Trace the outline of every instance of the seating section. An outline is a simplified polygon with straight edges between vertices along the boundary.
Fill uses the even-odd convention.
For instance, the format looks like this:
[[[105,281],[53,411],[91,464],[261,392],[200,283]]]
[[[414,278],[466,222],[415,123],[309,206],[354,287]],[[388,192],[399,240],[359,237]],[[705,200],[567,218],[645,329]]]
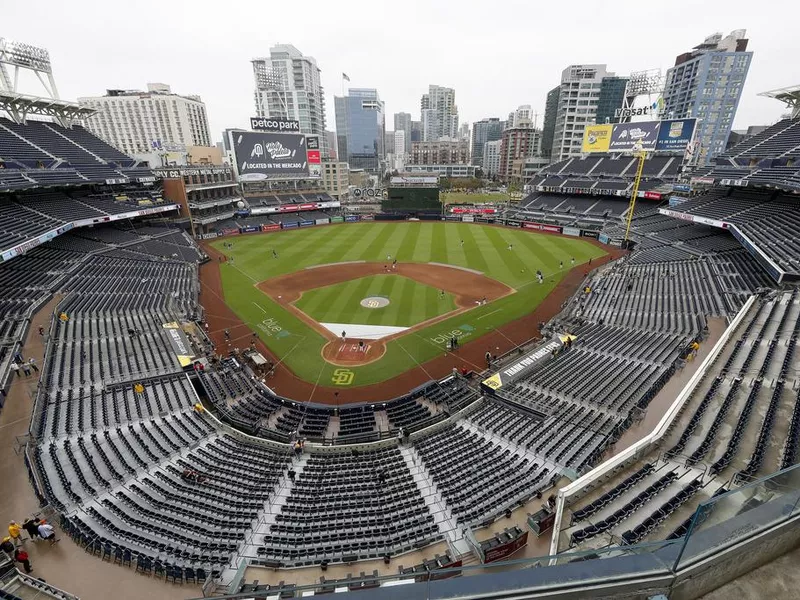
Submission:
[[[572,516],[562,531],[562,546],[577,546],[582,549],[595,548],[608,543],[608,534],[619,537],[625,545],[648,540],[676,539],[687,533],[698,504],[729,489],[729,483],[737,486],[795,464],[798,450],[798,434],[797,341],[800,330],[800,293],[795,289],[763,294],[751,307],[714,362],[661,443],[644,455],[645,464],[633,463],[610,477],[568,509]],[[736,511],[736,506],[728,505],[727,509]]]
[[[10,163],[22,168],[29,183],[26,187],[73,184],[84,184],[90,181],[105,181],[110,179],[128,182],[127,169],[137,168],[137,162],[77,125],[67,129],[56,123],[29,120],[24,126],[8,119],[0,118],[0,163]],[[132,175],[141,177],[144,173],[135,171]],[[148,168],[147,173],[152,176]]]
[[[265,560],[295,565],[371,559],[402,552],[437,541],[440,534],[421,494],[398,449],[312,455],[293,485],[290,494],[257,553]]]
[[[505,448],[477,433],[460,426],[450,426],[418,441],[414,445],[458,523],[473,524],[489,519],[503,512],[508,507],[528,499],[550,482],[547,478],[550,470],[534,460],[534,455],[516,453],[509,448]]]
[[[688,215],[712,218],[732,224],[783,270],[795,274],[800,274],[800,202],[795,197],[777,192],[762,192],[750,190],[730,190],[727,195],[704,195],[680,205],[676,210]]]

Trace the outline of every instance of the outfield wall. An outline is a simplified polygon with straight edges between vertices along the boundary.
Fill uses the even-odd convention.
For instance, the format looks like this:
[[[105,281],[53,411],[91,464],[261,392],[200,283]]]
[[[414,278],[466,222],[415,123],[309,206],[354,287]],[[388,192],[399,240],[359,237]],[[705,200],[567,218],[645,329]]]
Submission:
[[[418,220],[456,222],[497,225],[576,237],[583,237],[597,240],[605,244],[611,244],[610,239],[598,230],[562,226],[528,220],[510,219],[484,215],[471,215],[451,214],[444,216],[431,214],[421,216]],[[392,214],[379,214],[371,215],[351,214],[349,215],[289,223],[274,224],[252,225],[239,228],[225,228],[217,232],[199,234],[196,238],[204,240],[212,240],[221,237],[252,233],[264,233],[322,225],[368,221],[408,221],[404,216]]]

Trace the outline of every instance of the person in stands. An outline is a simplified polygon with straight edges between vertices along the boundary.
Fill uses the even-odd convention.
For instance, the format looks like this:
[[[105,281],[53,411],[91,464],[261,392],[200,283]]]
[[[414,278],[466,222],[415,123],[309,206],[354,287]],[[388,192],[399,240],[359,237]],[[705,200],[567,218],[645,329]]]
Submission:
[[[42,520],[38,528],[39,534],[41,538],[45,540],[49,540],[51,545],[55,544],[57,542],[61,540],[56,537],[54,528],[46,520]]]
[[[14,554],[14,560],[21,563],[24,567],[25,573],[31,573],[32,569],[30,562],[28,553],[23,549],[17,549]]]
[[[23,522],[22,527],[29,535],[30,539],[34,540],[39,537],[38,527],[40,523],[40,520],[36,518],[28,518]]]
[[[0,546],[0,550],[6,553],[9,558],[12,557],[15,550],[15,546],[9,537],[4,537]]]
[[[9,535],[15,545],[16,546],[20,546],[22,542],[22,527],[14,521],[12,520],[9,525],[8,528]]]

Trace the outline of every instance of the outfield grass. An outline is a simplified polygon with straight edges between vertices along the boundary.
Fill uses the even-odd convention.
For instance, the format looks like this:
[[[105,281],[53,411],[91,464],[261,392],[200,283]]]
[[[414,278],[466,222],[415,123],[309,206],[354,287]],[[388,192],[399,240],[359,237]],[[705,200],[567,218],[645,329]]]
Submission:
[[[325,340],[319,333],[257,289],[255,284],[266,279],[315,265],[361,260],[381,262],[388,254],[402,262],[438,262],[477,270],[516,289],[514,293],[388,343],[386,353],[381,360],[355,369],[354,385],[365,385],[389,379],[443,353],[443,345],[434,339],[455,329],[462,331],[464,344],[500,326],[530,313],[553,288],[568,270],[573,257],[578,265],[605,254],[603,250],[578,238],[540,234],[518,229],[485,226],[463,223],[421,222],[375,222],[326,226],[236,237],[214,242],[216,248],[235,258],[234,264],[222,263],[221,274],[226,302],[300,378],[330,386],[335,367],[322,360],[320,352]],[[537,268],[548,276],[543,285],[534,282]],[[223,241],[234,243],[231,250],[222,248]],[[278,252],[279,258],[272,259],[272,249]],[[561,260],[565,266],[563,271],[558,271]]]
[[[493,203],[506,203],[509,199],[509,194],[505,193],[476,193],[452,192],[442,192],[441,195],[443,203],[448,204],[453,204],[470,203],[474,204]]]
[[[447,293],[442,297],[439,290],[399,275],[387,274],[371,276],[306,291],[295,304],[302,311],[320,323],[334,323],[409,327],[458,308],[452,295]],[[388,306],[380,308],[369,308],[361,306],[360,301],[369,296],[386,297],[390,302]]]

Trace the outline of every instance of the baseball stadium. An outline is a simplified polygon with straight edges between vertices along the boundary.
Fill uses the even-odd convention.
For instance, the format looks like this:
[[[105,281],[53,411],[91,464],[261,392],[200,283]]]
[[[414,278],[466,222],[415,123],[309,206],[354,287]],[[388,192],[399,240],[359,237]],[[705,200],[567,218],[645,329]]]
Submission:
[[[792,585],[800,536],[800,353],[800,87],[766,93],[790,114],[702,165],[693,159],[696,118],[605,124],[606,145],[548,165],[527,181],[521,201],[454,209],[438,199],[438,184],[400,177],[378,201],[352,206],[333,197],[320,185],[319,137],[294,131],[271,131],[269,118],[226,133],[234,165],[150,167],[90,131],[97,110],[52,96],[36,97],[0,87],[0,419],[4,500],[0,514],[10,525],[0,558],[0,598],[183,598],[278,599],[336,595],[356,599],[756,597],[765,577]],[[47,50],[0,38],[0,74],[19,67],[53,77]],[[601,139],[587,131],[585,145]]]

